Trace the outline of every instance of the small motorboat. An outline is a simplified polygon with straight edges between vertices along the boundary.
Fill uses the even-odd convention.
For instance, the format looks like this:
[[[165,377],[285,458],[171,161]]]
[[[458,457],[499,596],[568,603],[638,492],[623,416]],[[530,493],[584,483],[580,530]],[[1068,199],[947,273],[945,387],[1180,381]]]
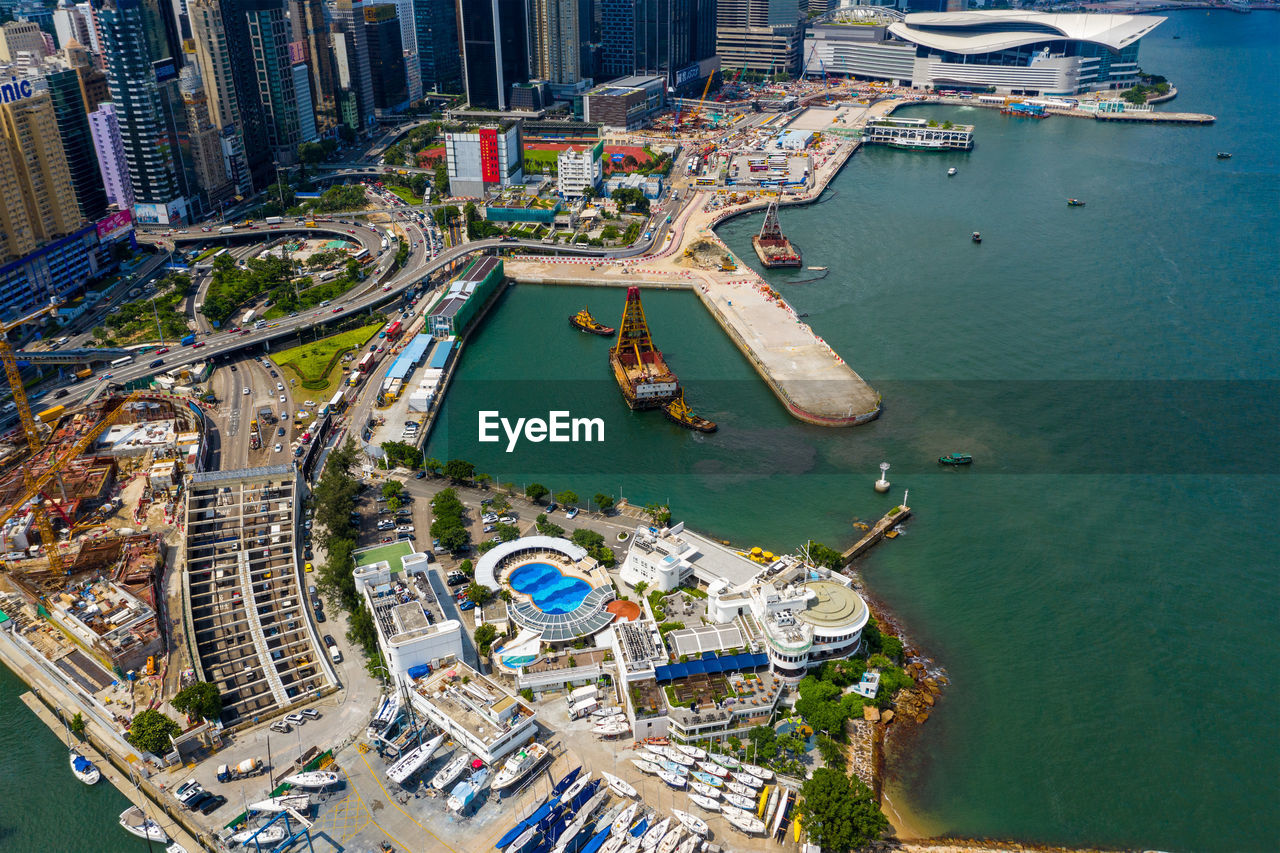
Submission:
[[[662,771],[662,767],[648,760],[638,758],[632,759],[632,763],[643,772],[648,774],[655,775]]]
[[[707,753],[703,750],[697,747],[685,745],[676,745],[676,748],[686,755],[694,759],[699,760],[706,759]]]
[[[957,170],[954,166],[948,169],[947,174],[949,176],[954,176],[957,174]]]
[[[707,783],[703,781],[695,773],[695,778],[690,780],[690,790],[714,800],[720,798],[720,792],[716,786]]]
[[[1080,207],[1085,206],[1086,203],[1084,201],[1074,198],[1068,198],[1067,201],[1068,206],[1076,207]]]
[[[681,823],[686,829],[700,836],[705,837],[708,832],[708,826],[702,819],[692,814],[679,810],[673,809],[672,813]]]
[[[716,812],[720,811],[721,807],[720,803],[716,800],[699,794],[690,794],[689,799],[695,804],[705,810],[712,812]]]
[[[637,797],[637,792],[635,788],[625,781],[611,774],[602,771],[601,776],[604,780],[611,791],[612,791],[618,796],[629,799]]]
[[[569,322],[575,329],[600,336],[612,336],[617,330],[613,327],[605,326],[594,319],[587,307],[583,309],[570,317]]]
[[[75,751],[70,751],[70,764],[73,774],[83,783],[87,785],[93,785],[100,781],[101,773],[93,763]]]
[[[148,841],[166,844],[171,840],[159,824],[150,818],[137,806],[131,806],[119,815],[119,825],[132,835]]]
[[[1226,160],[1231,159],[1232,155],[1230,152],[1217,152],[1216,157],[1221,160]]]
[[[961,453],[950,453],[939,457],[939,463],[952,466],[959,466],[972,464],[973,460],[971,454]]]
[[[658,773],[659,778],[671,787],[677,789],[683,789],[687,786],[687,781],[686,777],[680,775],[666,770],[663,770]]]
[[[975,243],[982,243],[982,238],[980,232],[976,231],[972,233],[971,239]]]

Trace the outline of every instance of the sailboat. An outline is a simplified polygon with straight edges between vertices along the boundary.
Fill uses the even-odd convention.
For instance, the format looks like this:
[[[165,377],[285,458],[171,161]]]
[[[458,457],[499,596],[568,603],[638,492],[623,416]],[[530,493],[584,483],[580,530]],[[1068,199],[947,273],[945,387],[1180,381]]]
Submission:
[[[673,809],[672,813],[681,823],[688,830],[700,836],[705,837],[709,831],[706,822],[692,814],[679,810]]]
[[[656,853],[672,853],[678,844],[683,831],[683,827],[678,825],[669,831],[660,841],[656,849]]]
[[[574,783],[583,768],[580,766],[568,772],[553,786],[551,793],[552,797],[558,797]]]
[[[560,796],[561,803],[570,803],[587,787],[592,774],[589,770],[585,775],[579,776]]]
[[[707,755],[706,751],[694,746],[684,745],[677,744],[675,748],[691,758],[699,760],[706,759]]]
[[[266,812],[278,812],[291,808],[299,812],[306,812],[311,806],[309,794],[304,793],[300,794],[288,794],[270,798],[250,804],[247,808],[251,811]]]
[[[753,813],[756,805],[751,798],[746,797],[733,793],[725,793],[723,796],[724,801],[731,806],[749,813]],[[722,806],[723,809],[729,810],[728,807]]]
[[[82,782],[87,785],[93,785],[100,781],[101,773],[95,765],[73,749],[70,753],[70,764],[73,774]]]
[[[720,795],[720,791],[715,787],[696,778],[690,781],[690,790],[696,793],[714,800],[719,799]],[[707,777],[713,779],[716,777]]]
[[[626,832],[630,827],[637,811],[639,807],[639,803],[632,803],[612,822],[611,831],[614,836],[619,836]]]
[[[642,839],[641,844],[642,849],[648,851],[654,849],[667,833],[670,825],[670,818],[665,818],[645,833]]]
[[[764,784],[763,780],[752,775],[741,771],[736,771],[732,773],[734,779],[743,785],[756,790],[760,789]]]
[[[729,775],[730,771],[724,767],[716,763],[709,761],[699,761],[697,765],[702,771],[721,780],[726,779]]]
[[[635,788],[623,780],[611,774],[602,771],[601,775],[610,789],[618,796],[630,799],[637,797],[637,792]]]
[[[632,763],[643,772],[648,774],[655,775],[662,772],[662,767],[648,760],[639,759],[632,759]]]
[[[702,843],[702,839],[697,836],[691,834],[677,849],[674,853],[696,853]]]
[[[446,736],[442,733],[427,742],[409,750],[387,770],[387,778],[398,785],[402,785],[412,776],[428,763],[431,757],[443,742]]]
[[[742,763],[740,770],[745,772],[762,780],[767,781],[773,778],[773,771],[767,768],[762,767],[750,764]]]
[[[658,773],[659,778],[671,787],[678,789],[683,789],[687,784],[687,778],[666,770],[663,770]]]
[[[765,825],[749,811],[727,808],[721,811],[728,822],[736,828],[747,834],[763,833]]]
[[[335,785],[342,779],[336,773],[325,771],[308,771],[284,777],[283,782],[299,788],[318,789]]]
[[[716,763],[731,770],[740,768],[740,762],[731,756],[725,754],[713,752],[709,754],[709,758]]]
[[[167,834],[160,825],[150,818],[137,806],[131,806],[119,815],[119,825],[134,836],[159,843],[168,843],[170,840]]]
[[[689,795],[689,799],[695,804],[708,811],[718,812],[722,806],[716,800],[700,794],[694,793]]]
[[[288,834],[285,827],[279,824],[273,824],[260,830],[256,829],[247,829],[233,835],[229,840],[238,844],[274,845],[284,840]]]
[[[444,790],[454,783],[466,771],[471,759],[471,754],[464,749],[459,749],[458,753],[431,779],[430,787],[439,790]]]

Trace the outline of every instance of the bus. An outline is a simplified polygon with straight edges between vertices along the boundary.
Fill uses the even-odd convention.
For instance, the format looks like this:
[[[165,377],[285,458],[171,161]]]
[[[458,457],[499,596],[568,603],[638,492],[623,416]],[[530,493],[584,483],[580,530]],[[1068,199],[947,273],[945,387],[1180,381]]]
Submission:
[[[716,185],[716,181],[714,178],[704,177],[700,177],[695,180],[695,185],[699,187],[710,187]]]
[[[114,360],[110,362],[111,367],[116,368],[130,363],[134,361],[134,355],[128,355]]]
[[[402,325],[400,321],[396,320],[391,323],[386,330],[386,338],[390,340],[395,340],[400,334]]]
[[[371,371],[376,360],[375,353],[369,352],[361,359],[357,366],[358,371],[367,373]]]
[[[369,251],[363,248],[352,257],[359,262],[363,263],[371,259]]]

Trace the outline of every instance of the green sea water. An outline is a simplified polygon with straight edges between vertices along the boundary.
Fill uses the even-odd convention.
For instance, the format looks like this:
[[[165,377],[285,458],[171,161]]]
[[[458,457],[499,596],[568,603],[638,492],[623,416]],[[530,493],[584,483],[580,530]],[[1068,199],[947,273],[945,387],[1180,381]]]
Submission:
[[[429,453],[470,459],[500,480],[666,502],[695,528],[744,544],[788,551],[810,537],[838,546],[855,539],[851,519],[879,516],[908,489],[916,515],[903,537],[876,550],[862,566],[867,582],[953,680],[937,709],[894,762],[890,793],[940,833],[1181,850],[1262,851],[1280,848],[1277,647],[1275,402],[1280,331],[1280,140],[1274,113],[1280,68],[1280,15],[1175,13],[1142,44],[1142,67],[1169,76],[1182,92],[1167,108],[1216,114],[1212,128],[1116,127],[1083,120],[1016,120],[989,111],[925,108],[915,114],[975,124],[978,147],[963,156],[865,150],[854,156],[821,205],[784,211],[782,223],[811,264],[831,267],[822,281],[793,285],[811,272],[770,274],[775,285],[818,332],[885,396],[884,417],[866,427],[831,431],[799,424],[788,415],[690,292],[645,292],[644,305],[655,335],[697,411],[720,422],[720,433],[699,436],[624,406],[604,362],[608,341],[571,331],[566,316],[587,303],[602,322],[617,323],[624,294],[614,289],[511,287],[468,346]],[[141,850],[114,823],[126,800],[103,785],[88,792],[70,777],[61,743],[18,703],[19,682],[0,670],[0,849]],[[604,444],[477,443],[477,411],[530,417],[554,408],[606,420]],[[730,223],[720,232],[742,259],[759,218]],[[955,449],[975,454],[972,470],[939,471],[933,459]],[[871,492],[880,461],[891,462],[892,496]],[[1066,208],[1069,195],[1087,200],[1086,208]]]
[[[471,459],[499,480],[671,503],[678,519],[736,543],[787,551],[811,537],[839,546],[853,541],[852,519],[878,516],[907,489],[916,514],[903,537],[877,550],[862,566],[868,583],[953,679],[936,711],[895,760],[889,792],[930,829],[951,834],[1186,850],[1275,850],[1280,844],[1276,702],[1277,527],[1276,403],[1280,338],[1280,151],[1274,83],[1280,76],[1280,16],[1177,13],[1143,43],[1142,66],[1173,79],[1181,94],[1163,109],[1214,113],[1213,127],[1118,126],[1058,117],[1038,123],[973,108],[919,108],[913,114],[975,124],[973,153],[934,155],[869,148],[855,155],[820,205],[783,211],[782,224],[812,264],[831,268],[819,282],[810,271],[771,273],[769,279],[839,353],[885,395],[884,416],[865,428],[825,431],[790,419],[691,293],[646,291],[643,302],[657,343],[679,375],[693,408],[722,426],[714,436],[690,435],[651,413],[629,413],[607,371],[607,341],[570,331],[565,318],[585,303],[607,324],[621,317],[621,291],[519,285],[510,289],[468,348],[430,454]],[[527,418],[556,408],[606,421],[604,444],[477,443],[477,411]],[[742,259],[759,218],[724,225],[720,233]],[[935,457],[951,450],[975,454],[971,470],[938,470]],[[881,460],[892,463],[893,495],[881,498],[870,489]]]

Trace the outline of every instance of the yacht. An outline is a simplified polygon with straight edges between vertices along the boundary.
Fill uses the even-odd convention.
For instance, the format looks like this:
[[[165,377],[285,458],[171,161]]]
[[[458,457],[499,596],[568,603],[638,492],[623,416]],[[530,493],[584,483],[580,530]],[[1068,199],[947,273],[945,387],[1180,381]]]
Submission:
[[[412,776],[424,767],[446,738],[443,733],[408,751],[387,770],[387,778],[398,785],[402,785]]]
[[[535,742],[519,750],[510,758],[506,762],[495,778],[492,787],[495,791],[500,791],[509,787],[524,778],[548,756],[549,752],[545,745]]]
[[[457,781],[466,770],[469,765],[471,758],[470,754],[465,750],[461,749],[432,779],[429,787],[439,790],[444,790]]]
[[[169,837],[160,825],[150,818],[137,806],[131,806],[120,814],[119,823],[127,832],[145,840],[164,844],[170,841]]]
[[[715,787],[695,778],[690,781],[690,790],[691,790],[703,796],[717,801],[721,795],[720,791]]]
[[[665,818],[647,831],[642,838],[641,845],[642,849],[646,851],[653,850],[667,833],[670,825],[670,818]]]
[[[289,794],[273,797],[252,803],[247,807],[251,811],[275,813],[291,808],[299,812],[306,812],[310,807],[311,803],[308,793]]]
[[[731,825],[747,834],[755,834],[764,832],[764,823],[749,812],[735,809],[725,809],[722,813]]]
[[[237,844],[243,844],[251,848],[257,845],[274,845],[284,840],[287,834],[285,826],[274,824],[261,829],[247,829],[233,835],[229,840]]]
[[[73,774],[82,782],[87,785],[93,785],[100,781],[101,773],[92,762],[73,750],[70,754],[70,764]]]
[[[681,823],[686,829],[699,836],[705,837],[709,831],[706,822],[692,814],[682,811],[673,809],[672,813]]]
[[[336,773],[324,771],[309,771],[288,776],[280,781],[299,788],[318,789],[337,784],[341,778]]]
[[[715,763],[731,770],[740,768],[740,762],[731,756],[720,753],[709,753],[709,758]]]
[[[708,761],[701,761],[696,764],[703,772],[723,780],[729,776],[730,771],[726,768],[716,763]]]
[[[613,775],[606,772],[601,772],[601,776],[605,781],[610,790],[620,797],[631,799],[637,797],[637,792],[635,788],[623,780]]]
[[[630,828],[639,807],[639,803],[631,803],[613,822],[611,828],[611,834],[614,836],[621,836]]]
[[[717,812],[720,810],[721,806],[719,802],[715,800],[700,794],[690,794],[689,799],[695,804],[708,811]]]
[[[691,758],[697,760],[705,760],[708,754],[703,750],[697,747],[677,744],[675,748]]]
[[[947,174],[949,176],[954,176],[957,174],[957,170],[954,166],[948,169]]]

